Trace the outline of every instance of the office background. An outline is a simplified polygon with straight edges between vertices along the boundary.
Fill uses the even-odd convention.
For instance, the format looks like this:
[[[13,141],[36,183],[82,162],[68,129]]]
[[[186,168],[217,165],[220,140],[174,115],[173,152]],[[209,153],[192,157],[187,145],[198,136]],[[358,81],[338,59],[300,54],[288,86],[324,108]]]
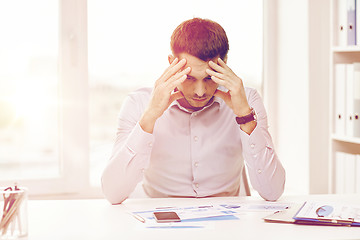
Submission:
[[[256,87],[263,96],[268,113],[270,129],[278,154],[287,172],[286,194],[329,193],[329,114],[330,0],[311,0],[203,1],[183,1],[175,4],[171,1],[114,1],[76,0],[48,1],[42,0],[1,2],[0,13],[0,25],[5,37],[0,40],[0,107],[0,181],[1,185],[11,184],[16,181],[29,187],[32,197],[43,198],[72,198],[101,197],[100,174],[110,155],[116,127],[116,115],[126,93],[142,85],[151,85],[166,67],[171,32],[181,21],[195,16],[209,18],[219,22],[227,31],[230,41],[229,66],[242,77],[248,86]]]

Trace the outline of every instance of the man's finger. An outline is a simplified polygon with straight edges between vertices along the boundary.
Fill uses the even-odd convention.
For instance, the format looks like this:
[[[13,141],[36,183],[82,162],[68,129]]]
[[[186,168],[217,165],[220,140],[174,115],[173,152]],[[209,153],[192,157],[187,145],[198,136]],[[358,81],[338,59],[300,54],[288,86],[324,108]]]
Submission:
[[[172,93],[169,100],[169,106],[173,101],[184,98],[184,95],[179,91],[175,91],[177,92]]]
[[[166,73],[172,68],[179,62],[179,59],[177,58],[175,58],[170,64],[166,70],[164,71],[163,75],[165,75],[165,73]]]
[[[181,71],[176,73],[167,80],[169,82],[174,81],[186,74],[190,73],[191,69],[191,67],[189,67],[185,68],[185,69]]]
[[[211,76],[211,79],[216,83],[222,86],[223,86],[228,89],[231,89],[231,84],[229,82],[219,78],[215,76]]]
[[[216,72],[210,69],[206,69],[205,71],[207,71],[205,72],[211,76],[214,76],[220,79],[225,80],[224,77],[224,75],[222,73]]]
[[[224,61],[220,58],[218,58],[218,64],[225,69],[230,69]]]
[[[225,73],[224,72],[225,69],[216,63],[212,61],[210,61],[209,60],[208,65],[217,72],[221,73]]]
[[[214,94],[214,96],[219,97],[224,100],[227,105],[231,108],[232,108],[231,96],[229,92],[225,92],[218,89],[217,89]]]
[[[171,63],[169,67],[166,68],[166,69],[160,77],[155,83],[155,86],[162,82],[166,81],[165,74],[166,76],[166,73],[178,63],[178,58],[175,58]]]
[[[181,68],[185,66],[186,62],[186,59],[183,59],[177,63],[166,71],[163,77],[164,79],[162,80],[166,81],[171,77],[177,73]]]
[[[187,75],[182,75],[182,76],[178,78],[174,78],[174,80],[170,81],[167,82],[167,86],[166,87],[169,92],[172,91],[182,83],[187,77]]]

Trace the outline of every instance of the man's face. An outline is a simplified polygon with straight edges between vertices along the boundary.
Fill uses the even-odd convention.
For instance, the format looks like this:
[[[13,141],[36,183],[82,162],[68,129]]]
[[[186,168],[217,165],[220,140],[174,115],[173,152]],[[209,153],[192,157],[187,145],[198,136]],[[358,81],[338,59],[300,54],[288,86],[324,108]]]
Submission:
[[[212,98],[218,86],[205,71],[206,69],[210,69],[208,62],[203,61],[196,57],[186,53],[182,53],[177,56],[179,60],[186,58],[186,65],[184,69],[187,67],[191,67],[191,70],[189,74],[187,74],[187,78],[179,87],[178,85],[178,90],[182,92],[185,98],[178,100],[181,105],[186,108],[194,110],[198,110],[202,108],[207,105]],[[217,62],[217,56],[211,61]]]

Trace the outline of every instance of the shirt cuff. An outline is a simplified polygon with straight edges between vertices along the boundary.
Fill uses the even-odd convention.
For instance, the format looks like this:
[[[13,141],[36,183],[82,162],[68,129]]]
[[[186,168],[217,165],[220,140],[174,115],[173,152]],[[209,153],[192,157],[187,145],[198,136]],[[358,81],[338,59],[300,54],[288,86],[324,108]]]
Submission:
[[[154,136],[151,134],[144,131],[141,127],[138,122],[133,129],[128,139],[128,141],[126,145],[128,149],[135,153],[144,154],[146,155],[151,153],[152,148],[154,140]]]
[[[261,130],[261,126],[260,128],[258,124],[250,135],[249,135],[240,129],[240,133],[241,137],[243,150],[246,155],[250,154],[251,155],[257,154],[258,153],[268,146],[266,138]]]

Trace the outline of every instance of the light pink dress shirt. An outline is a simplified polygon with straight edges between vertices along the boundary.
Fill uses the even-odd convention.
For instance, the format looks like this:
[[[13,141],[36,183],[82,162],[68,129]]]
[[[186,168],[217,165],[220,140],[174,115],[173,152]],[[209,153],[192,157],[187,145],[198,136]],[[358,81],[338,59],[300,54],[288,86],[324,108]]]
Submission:
[[[132,192],[138,183],[143,180],[143,188],[150,197],[196,197],[219,196],[235,196],[239,194],[241,173],[245,160],[252,186],[265,200],[276,200],[283,194],[285,179],[285,171],[275,152],[271,137],[268,131],[267,115],[261,98],[255,89],[245,88],[249,105],[254,108],[258,118],[256,129],[249,135],[242,131],[236,122],[234,113],[225,103],[222,99],[215,97],[211,104],[199,111],[191,112],[183,108],[175,101],[171,105],[156,122],[152,135],[143,131],[139,124],[139,119],[146,108],[150,99],[151,88],[142,88],[130,94],[123,104],[118,120],[117,137],[111,158],[102,175],[102,186],[104,195],[113,204],[122,203]]]

